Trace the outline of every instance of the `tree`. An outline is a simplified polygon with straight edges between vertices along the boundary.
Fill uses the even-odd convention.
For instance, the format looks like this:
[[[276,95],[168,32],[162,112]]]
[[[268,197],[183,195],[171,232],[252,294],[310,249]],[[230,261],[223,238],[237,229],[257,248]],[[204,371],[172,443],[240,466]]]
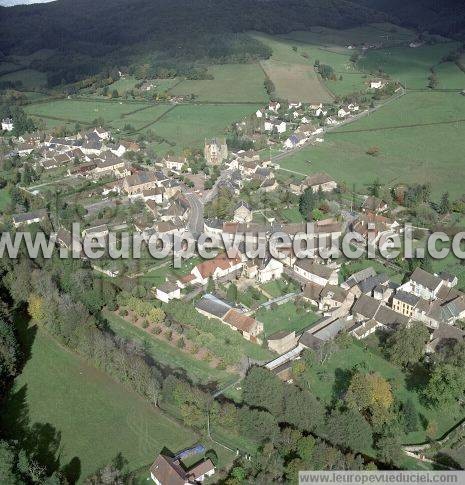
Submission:
[[[238,297],[238,290],[237,286],[233,283],[230,283],[230,284],[227,290],[227,297],[228,301],[232,302],[236,302]]]
[[[1,320],[0,321],[0,390],[3,390],[5,380],[14,376],[17,370],[18,351],[18,345],[14,334],[12,325]],[[4,391],[0,393],[4,395]]]
[[[306,220],[310,220],[311,213],[314,208],[315,203],[315,199],[314,194],[312,188],[307,188],[303,193],[300,198],[299,203],[299,210],[301,214]]]
[[[243,382],[243,401],[248,405],[269,410],[275,416],[280,416],[283,411],[283,383],[272,372],[262,367],[252,367],[246,376]]]
[[[410,327],[404,326],[395,332],[386,340],[385,349],[390,360],[395,364],[405,367],[417,363],[422,357],[425,345],[429,340],[429,332],[425,325],[420,322],[414,322]]]
[[[391,386],[387,380],[375,373],[368,374],[360,372],[356,372],[352,378],[346,396],[346,401],[349,407],[357,410],[363,414],[373,425],[380,425],[388,420],[390,409],[394,401]]]
[[[419,429],[419,420],[417,411],[413,402],[410,397],[403,405],[402,410],[403,411],[404,425],[406,433],[414,432]]]
[[[424,392],[426,399],[434,406],[444,405],[448,403],[463,397],[465,389],[465,378],[462,370],[449,364],[442,363],[434,367],[427,385]]]
[[[17,484],[22,483],[19,479],[15,470],[16,454],[14,448],[9,444],[5,441],[0,441],[0,483],[13,485]]]
[[[390,433],[390,434],[380,436],[376,443],[376,447],[378,451],[377,455],[380,460],[386,463],[391,464],[398,462],[402,455],[402,445],[399,434]]]
[[[352,409],[342,410],[335,408],[328,417],[326,425],[326,433],[330,442],[347,447],[355,451],[359,451],[364,449],[372,444],[372,431],[370,425],[358,411]]]
[[[441,197],[441,199],[438,208],[438,212],[441,214],[448,214],[451,210],[451,205],[448,192],[444,192]]]

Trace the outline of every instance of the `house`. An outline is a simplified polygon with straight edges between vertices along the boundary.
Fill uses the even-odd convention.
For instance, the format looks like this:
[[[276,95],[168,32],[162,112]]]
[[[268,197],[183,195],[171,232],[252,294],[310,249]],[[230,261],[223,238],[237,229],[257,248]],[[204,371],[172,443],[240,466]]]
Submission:
[[[376,271],[372,267],[368,267],[353,274],[344,282],[340,285],[344,289],[349,290],[368,278],[376,275]]]
[[[358,112],[360,108],[359,104],[351,103],[347,106],[350,112]]]
[[[226,314],[223,318],[223,322],[231,328],[240,332],[245,339],[255,342],[260,343],[258,336],[262,333],[264,328],[262,323],[249,316],[246,315],[232,308],[226,313]]]
[[[349,310],[352,305],[354,301],[354,295],[343,289],[339,286],[330,284],[327,284],[322,290],[320,294],[319,309],[324,312],[333,311],[337,309],[341,310],[338,316],[342,316],[342,314],[348,314]]]
[[[113,155],[104,158],[104,159],[97,161],[96,165],[92,172],[94,176],[98,178],[108,175],[112,175],[118,178],[126,177],[130,175],[130,171],[128,169],[124,160]]]
[[[22,225],[29,225],[35,223],[39,223],[44,220],[47,216],[47,212],[44,208],[40,210],[32,211],[30,212],[17,214],[13,214],[12,217],[13,224],[16,228]]]
[[[293,109],[296,109],[301,108],[302,104],[303,103],[299,102],[293,101],[295,102],[289,102],[288,108],[289,110]]]
[[[165,303],[169,303],[172,299],[180,299],[181,295],[180,293],[180,289],[175,283],[167,281],[162,285],[156,288],[156,297],[161,301]]]
[[[273,176],[272,178],[268,178],[264,180],[261,184],[259,188],[260,191],[268,193],[271,192],[275,191],[279,186],[278,182],[277,181]]]
[[[287,129],[287,125],[285,121],[280,121],[282,122],[276,123],[274,124],[274,128],[275,128],[278,134],[280,134],[285,133]]]
[[[290,190],[296,195],[300,195],[308,188],[312,189],[313,193],[324,192],[331,192],[338,188],[338,184],[332,177],[322,171],[321,173],[316,173],[307,177],[301,182],[291,182],[289,186]]]
[[[453,347],[456,343],[461,342],[465,339],[465,332],[457,327],[447,324],[441,323],[433,332],[430,337],[430,340],[426,346],[425,353],[433,353],[449,347]]]
[[[165,188],[163,187],[154,187],[154,188],[144,190],[143,189],[142,196],[145,201],[151,200],[158,204],[162,204],[164,199]]]
[[[205,158],[208,164],[213,165],[219,165],[228,158],[228,150],[225,138],[222,138],[215,138],[211,140],[205,140],[204,153]]]
[[[22,157],[31,154],[35,147],[35,144],[32,142],[22,142],[17,145],[16,149],[19,156]]]
[[[82,237],[86,237],[90,239],[97,238],[106,237],[109,233],[109,229],[107,225],[106,224],[102,224],[97,226],[96,226],[85,229],[82,232]]]
[[[329,117],[325,119],[325,124],[329,126],[335,126],[339,124],[339,122],[335,119],[333,117]]]
[[[325,110],[321,107],[320,107],[315,110],[315,117],[319,117],[317,118],[323,117],[327,115],[327,110]]]
[[[348,107],[346,105],[345,107],[341,107],[338,111],[337,116],[338,114],[338,118],[344,118],[351,114],[351,113]]]
[[[420,298],[414,294],[408,293],[402,290],[398,290],[393,296],[392,301],[392,309],[410,318],[413,315],[414,309],[420,300]]]
[[[107,130],[101,127],[97,127],[91,132],[94,133],[102,140],[109,140],[110,138],[110,132]]]
[[[385,211],[389,208],[388,207],[387,203],[383,201],[383,200],[373,196],[369,196],[364,199],[364,200],[362,204],[362,211],[365,212],[369,212],[380,213]]]
[[[264,124],[264,130],[270,132],[272,132],[274,128],[274,122],[270,121],[265,121]]]
[[[295,333],[295,331],[279,331],[269,336],[267,339],[268,348],[273,351],[281,355],[297,346],[298,338]]]
[[[233,275],[241,271],[243,266],[242,259],[238,256],[230,258],[227,254],[223,253],[218,255],[213,259],[205,261],[199,264],[192,269],[191,272],[194,276],[193,283],[196,283],[204,285],[208,283],[209,278],[215,280]]]
[[[125,178],[123,182],[123,188],[129,196],[139,195],[143,193],[144,191],[152,189],[156,187],[159,181],[159,179],[155,172],[147,171],[141,171]]]
[[[307,138],[304,134],[299,133],[295,133],[290,136],[290,137],[286,139],[284,143],[284,147],[287,149],[292,149],[301,146],[306,142]]]
[[[338,279],[337,270],[321,264],[313,262],[313,260],[308,258],[299,260],[296,262],[293,269],[296,273],[304,279],[322,286],[326,286],[328,284],[337,285]]]
[[[232,307],[230,304],[214,295],[210,294],[205,294],[202,298],[195,303],[195,309],[201,314],[209,318],[214,318],[220,320],[225,316]]]
[[[253,214],[250,206],[246,203],[242,201],[240,201],[236,206],[234,210],[234,216],[233,220],[236,222],[241,223],[246,223],[251,222],[253,218]]]
[[[262,118],[264,114],[264,110],[262,109],[258,109],[255,114],[257,118],[261,119]]]
[[[425,300],[432,300],[436,299],[441,288],[446,283],[439,277],[427,272],[420,268],[416,268],[407,282],[402,285],[399,289],[417,296]]]
[[[383,88],[387,83],[385,80],[381,79],[374,79],[370,81],[370,89],[373,89],[378,90]]]
[[[9,132],[13,131],[14,127],[14,124],[12,119],[10,118],[3,118],[1,122],[1,127],[2,131],[6,131]]]
[[[364,339],[381,327],[380,323],[372,319],[369,320],[355,323],[347,332],[358,340]]]
[[[337,182],[330,176],[326,173],[322,172],[311,175],[304,180],[303,185],[307,188],[312,188],[313,193],[322,192],[331,192],[338,188]]]
[[[184,157],[178,157],[170,155],[168,155],[162,159],[162,162],[167,169],[172,171],[181,172],[183,167],[183,166],[187,164],[187,159]]]
[[[202,483],[206,477],[212,476],[215,472],[215,468],[210,459],[202,460],[189,469],[185,469],[179,457],[171,457],[165,454],[160,454],[150,468],[150,475],[153,481],[157,485],[186,485]]]
[[[312,124],[310,123],[305,123],[307,124],[302,124],[298,127],[296,131],[305,135],[308,137],[317,131],[318,131],[318,128]]]
[[[306,284],[302,293],[302,297],[310,302],[314,306],[319,306],[321,294],[325,286],[323,285],[312,282]]]
[[[277,259],[271,258],[266,258],[262,260],[262,264],[258,268],[257,277],[257,281],[262,284],[277,279],[281,278],[284,268],[283,263]]]
[[[275,102],[273,101],[269,103],[268,110],[273,112],[276,113],[278,112],[281,106],[282,105],[278,102]]]

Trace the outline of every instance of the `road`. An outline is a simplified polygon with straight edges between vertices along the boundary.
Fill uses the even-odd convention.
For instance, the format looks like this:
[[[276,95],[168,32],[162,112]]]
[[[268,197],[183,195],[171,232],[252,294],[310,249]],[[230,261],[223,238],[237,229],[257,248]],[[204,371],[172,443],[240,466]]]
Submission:
[[[202,201],[195,193],[191,192],[186,192],[184,194],[189,203],[190,207],[190,211],[188,224],[188,228],[191,233],[195,236],[199,236],[204,230],[204,205]]]

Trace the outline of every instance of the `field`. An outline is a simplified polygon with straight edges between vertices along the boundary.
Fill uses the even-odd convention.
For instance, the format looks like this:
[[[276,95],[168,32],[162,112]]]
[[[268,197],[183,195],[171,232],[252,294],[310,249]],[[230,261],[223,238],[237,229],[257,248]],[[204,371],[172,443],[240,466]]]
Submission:
[[[179,152],[185,147],[192,146],[202,146],[205,138],[221,135],[228,126],[244,117],[256,111],[260,105],[246,104],[212,104],[200,105],[191,104],[187,105],[178,105],[150,128],[157,134],[176,144],[175,150]]]
[[[113,381],[104,374],[89,366],[77,356],[61,347],[43,331],[30,328],[29,336],[36,332],[32,347],[32,354],[22,373],[18,378],[6,405],[5,419],[18,438],[22,438],[20,426],[15,426],[15,420],[22,416],[26,418],[28,427],[36,426],[36,437],[41,446],[47,447],[54,429],[59,435],[57,446],[61,467],[72,461],[75,477],[82,481],[92,472],[110,462],[120,451],[128,463],[128,468],[133,470],[149,464],[164,445],[176,451],[190,445],[197,439],[193,434],[150,406],[130,390]]]
[[[332,96],[318,76],[313,67],[313,61],[303,57],[301,53],[294,50],[292,42],[276,37],[255,33],[254,36],[272,48],[273,53],[270,59],[265,61],[261,61],[262,67],[274,84],[277,97],[289,100],[297,100],[303,102],[331,102]]]
[[[87,101],[75,100],[57,100],[44,103],[29,105],[24,108],[27,113],[38,117],[49,118],[72,122],[91,123],[94,119],[101,118],[107,122],[111,122],[116,119],[121,119],[121,117],[137,109],[151,106],[147,103],[126,103],[114,101],[101,101],[91,100]]]
[[[326,171],[340,181],[346,182],[349,187],[363,192],[368,184],[378,177],[384,184],[390,186],[400,182],[419,183],[431,182],[433,195],[438,198],[442,192],[449,191],[453,198],[464,194],[462,180],[456,177],[450,177],[451,173],[461,173],[463,155],[465,148],[465,98],[457,93],[425,92],[412,92],[371,115],[326,135],[324,143],[304,149],[279,162],[282,168],[308,173]],[[379,156],[371,156],[366,153],[369,147],[379,147]]]
[[[185,80],[175,86],[174,88],[169,90],[170,94],[181,95],[195,94],[198,101],[232,102],[236,103],[241,102],[249,102],[264,103],[268,100],[268,96],[264,88],[264,75],[263,71],[258,64],[236,64],[232,65],[228,65],[210,66],[209,73],[214,76],[214,80]]]
[[[366,56],[359,63],[361,68],[369,72],[376,72],[381,69],[395,79],[399,80],[406,85],[408,89],[423,89],[427,87],[431,67],[435,66],[440,62],[441,58],[457,48],[459,44],[455,42],[445,42],[433,45],[425,45],[417,48],[399,47],[375,50],[370,50]]]
[[[310,326],[320,318],[320,316],[312,312],[298,313],[295,305],[293,302],[289,302],[272,309],[261,309],[255,314],[255,318],[264,324],[264,335],[267,337],[280,330],[293,331],[297,332],[305,328]]]

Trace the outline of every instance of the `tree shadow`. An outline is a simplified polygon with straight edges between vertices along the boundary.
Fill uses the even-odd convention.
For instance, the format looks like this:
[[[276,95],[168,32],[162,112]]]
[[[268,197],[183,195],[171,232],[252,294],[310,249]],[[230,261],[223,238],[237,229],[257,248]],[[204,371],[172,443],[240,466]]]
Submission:
[[[61,468],[61,472],[66,479],[69,484],[75,484],[79,480],[81,473],[81,460],[77,457],[73,457],[69,463]]]
[[[406,375],[406,379],[405,380],[407,389],[410,391],[415,391],[417,392],[424,389],[427,384],[428,380],[428,372],[426,368],[420,362],[411,367]]]
[[[334,373],[335,378],[333,386],[332,391],[333,400],[337,401],[340,400],[347,390],[353,373],[351,369],[347,369],[337,368]]]

